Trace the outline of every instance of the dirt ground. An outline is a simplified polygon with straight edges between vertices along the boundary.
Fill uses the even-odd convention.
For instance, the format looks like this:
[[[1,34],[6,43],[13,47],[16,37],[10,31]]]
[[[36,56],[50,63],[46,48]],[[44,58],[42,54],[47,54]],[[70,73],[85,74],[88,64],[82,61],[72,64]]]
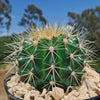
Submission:
[[[7,69],[1,69],[0,72],[0,100],[8,100],[7,95],[4,88],[4,79],[9,75],[6,75],[7,72],[10,66],[9,65],[5,68]]]

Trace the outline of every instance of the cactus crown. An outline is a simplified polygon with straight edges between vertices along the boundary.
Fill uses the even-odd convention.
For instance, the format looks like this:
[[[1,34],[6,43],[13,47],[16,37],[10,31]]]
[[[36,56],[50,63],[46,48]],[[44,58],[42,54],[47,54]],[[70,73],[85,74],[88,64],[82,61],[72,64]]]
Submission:
[[[24,82],[27,82],[34,86],[38,89],[40,90],[43,88],[47,88],[48,90],[55,86],[59,86],[65,88],[69,86],[76,86],[80,84],[80,80],[82,75],[82,70],[85,66],[89,65],[88,63],[88,59],[93,59],[91,58],[93,55],[92,46],[89,44],[93,43],[85,39],[85,37],[82,31],[80,33],[79,31],[74,29],[74,27],[66,26],[68,27],[63,27],[59,25],[57,26],[51,25],[47,25],[44,29],[42,28],[34,30],[32,29],[27,33],[29,33],[28,36],[19,36],[15,38],[15,42],[7,45],[11,48],[11,54],[6,58],[9,58],[11,64],[13,64],[12,68],[11,69],[17,66],[19,68],[18,69],[17,73],[22,77]]]

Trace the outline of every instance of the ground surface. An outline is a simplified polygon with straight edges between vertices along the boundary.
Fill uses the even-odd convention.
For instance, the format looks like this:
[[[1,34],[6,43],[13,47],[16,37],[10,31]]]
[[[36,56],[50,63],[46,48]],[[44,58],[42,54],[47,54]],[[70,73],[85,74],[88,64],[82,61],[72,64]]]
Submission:
[[[3,84],[4,80],[8,75],[6,75],[7,72],[10,66],[8,64],[7,67],[4,69],[0,69],[0,100],[8,100],[7,95],[4,88],[4,82]]]

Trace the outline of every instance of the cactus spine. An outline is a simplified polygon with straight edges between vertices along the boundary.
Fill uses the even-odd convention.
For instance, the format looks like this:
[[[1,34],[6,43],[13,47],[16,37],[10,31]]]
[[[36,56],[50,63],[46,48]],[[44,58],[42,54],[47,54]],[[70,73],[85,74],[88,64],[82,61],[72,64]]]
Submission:
[[[77,30],[71,29],[67,26],[67,29],[66,27],[62,27],[59,25],[55,27],[54,25],[48,25],[43,29],[44,28],[36,29],[35,32],[32,28],[30,32],[29,30],[29,34],[28,36],[24,36],[16,37],[14,43],[9,44],[7,45],[11,48],[11,52],[13,52],[6,58],[9,58],[11,62],[14,62],[14,66],[12,67],[18,67],[18,69],[17,73],[23,78],[25,83],[27,82],[34,86],[38,89],[40,90],[43,88],[47,88],[48,90],[55,86],[59,86],[64,88],[64,89],[68,87],[69,86],[76,86],[80,84],[80,80],[83,73],[82,74],[82,70],[87,64],[88,66],[87,59],[91,59],[91,57],[93,54],[93,53],[90,48],[92,48],[90,46],[91,42],[87,40],[84,39],[84,34],[83,34]]]

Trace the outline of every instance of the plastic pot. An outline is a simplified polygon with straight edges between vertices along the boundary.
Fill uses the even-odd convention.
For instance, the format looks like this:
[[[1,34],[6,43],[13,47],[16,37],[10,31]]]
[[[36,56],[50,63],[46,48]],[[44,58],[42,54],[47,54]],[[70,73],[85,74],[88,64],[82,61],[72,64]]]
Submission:
[[[9,93],[6,83],[8,82],[6,81],[9,81],[11,76],[15,75],[16,74],[12,74],[8,76],[4,81],[4,87],[6,92],[8,96],[8,100],[23,100],[21,99],[20,99],[16,97]],[[92,98],[86,99],[87,100],[100,100],[100,95],[97,96]],[[98,71],[96,72],[100,73],[100,71]]]

